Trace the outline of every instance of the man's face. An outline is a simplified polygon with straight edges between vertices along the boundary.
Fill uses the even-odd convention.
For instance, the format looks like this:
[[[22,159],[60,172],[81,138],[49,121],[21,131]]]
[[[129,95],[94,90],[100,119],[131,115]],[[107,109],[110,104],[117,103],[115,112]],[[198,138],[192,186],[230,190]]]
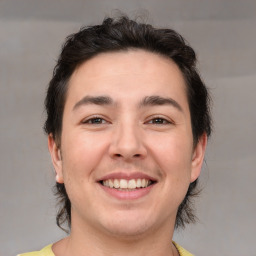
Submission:
[[[51,137],[49,137],[49,146],[57,175],[57,182],[64,182],[72,207],[71,233],[77,226],[114,235],[132,236],[160,230],[171,230],[174,225],[178,207],[184,198],[190,183],[198,177],[200,172],[206,141],[205,137],[193,149],[193,140],[185,82],[179,69],[175,63],[161,56],[140,50],[131,50],[126,52],[106,53],[97,56],[79,66],[73,74],[70,80],[63,116],[63,122],[60,151]]]

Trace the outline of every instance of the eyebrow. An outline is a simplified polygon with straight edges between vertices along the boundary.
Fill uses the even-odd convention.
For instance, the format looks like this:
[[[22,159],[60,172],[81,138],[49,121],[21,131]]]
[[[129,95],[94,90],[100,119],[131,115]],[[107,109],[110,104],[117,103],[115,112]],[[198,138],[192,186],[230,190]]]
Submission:
[[[163,97],[155,95],[156,96],[151,96],[145,97],[139,105],[140,107],[149,106],[166,105],[170,105],[174,107],[180,111],[183,112],[183,110],[181,106],[178,102],[171,98],[167,97]]]
[[[179,103],[178,102],[171,98],[167,98],[155,95],[151,96],[148,96],[143,99],[139,104],[139,107],[153,106],[162,105],[170,105],[174,107],[180,111],[183,112],[183,110]],[[111,97],[107,96],[85,96],[74,105],[73,110],[73,111],[83,105],[93,104],[98,105],[113,105],[114,103],[113,99]]]
[[[110,97],[106,96],[85,96],[74,105],[73,110],[73,111],[80,107],[80,106],[85,105],[91,104],[100,105],[111,105],[113,104],[113,100]]]

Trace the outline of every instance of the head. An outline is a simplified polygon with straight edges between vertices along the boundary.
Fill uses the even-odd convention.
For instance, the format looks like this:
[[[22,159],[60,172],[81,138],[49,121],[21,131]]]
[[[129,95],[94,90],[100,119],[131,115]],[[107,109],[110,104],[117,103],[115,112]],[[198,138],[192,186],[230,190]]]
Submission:
[[[190,119],[193,138],[193,147],[196,147],[201,137],[205,136],[209,137],[211,133],[211,121],[209,109],[209,97],[208,92],[198,73],[196,66],[196,56],[194,51],[182,37],[176,31],[169,29],[157,29],[147,24],[138,23],[124,16],[117,19],[108,18],[100,25],[83,28],[78,32],[69,36],[64,44],[48,88],[45,104],[47,114],[47,118],[44,127],[47,134],[51,136],[61,151],[62,141],[63,113],[69,88],[69,82],[75,71],[79,67],[84,63],[103,53],[108,53],[123,52],[131,50],[141,50],[158,55],[171,60],[175,63],[181,72],[185,83],[185,90],[190,113]],[[188,223],[196,221],[191,200],[198,192],[197,186],[198,181],[197,179],[190,183],[186,194],[178,209],[176,219],[176,228],[181,227]],[[61,227],[66,221],[70,227],[71,217],[71,203],[65,189],[65,184],[56,182],[56,193],[59,198],[60,209],[57,215],[57,224]]]

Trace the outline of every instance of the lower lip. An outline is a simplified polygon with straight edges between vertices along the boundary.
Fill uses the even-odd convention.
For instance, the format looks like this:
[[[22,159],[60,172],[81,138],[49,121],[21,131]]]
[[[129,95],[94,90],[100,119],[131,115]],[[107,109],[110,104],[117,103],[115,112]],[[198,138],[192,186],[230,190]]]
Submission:
[[[118,199],[123,200],[133,200],[141,198],[147,195],[151,190],[154,186],[156,184],[153,184],[145,188],[142,188],[130,191],[123,191],[116,189],[104,186],[100,184],[100,185],[103,189],[106,192],[110,195]]]

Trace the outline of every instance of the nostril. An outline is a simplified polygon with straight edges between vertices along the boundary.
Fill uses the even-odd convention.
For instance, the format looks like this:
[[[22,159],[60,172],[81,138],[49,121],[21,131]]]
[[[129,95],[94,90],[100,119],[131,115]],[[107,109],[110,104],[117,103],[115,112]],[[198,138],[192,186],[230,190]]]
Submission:
[[[137,158],[141,157],[141,154],[137,154],[133,155],[133,157]],[[122,157],[122,154],[115,154],[115,157],[119,157],[118,158]]]

